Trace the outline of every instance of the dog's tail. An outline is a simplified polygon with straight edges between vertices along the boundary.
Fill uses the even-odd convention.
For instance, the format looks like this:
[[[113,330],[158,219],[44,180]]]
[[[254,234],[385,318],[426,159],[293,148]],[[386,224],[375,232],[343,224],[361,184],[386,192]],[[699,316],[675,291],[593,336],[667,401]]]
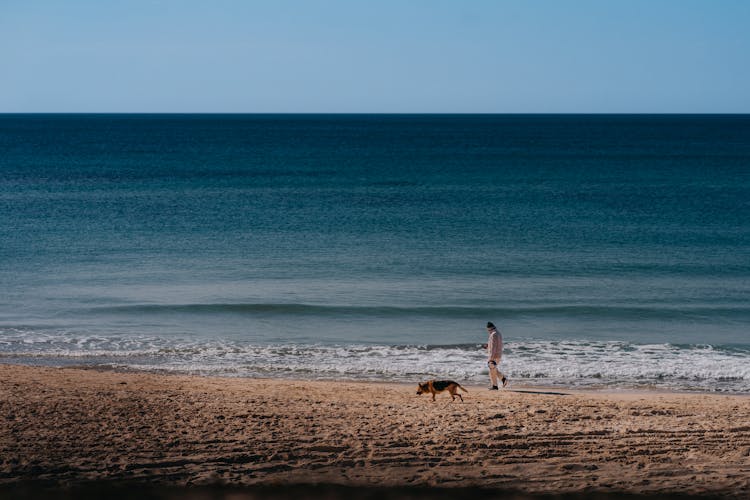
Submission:
[[[456,385],[463,391],[468,393],[469,391],[459,384],[457,383]]]

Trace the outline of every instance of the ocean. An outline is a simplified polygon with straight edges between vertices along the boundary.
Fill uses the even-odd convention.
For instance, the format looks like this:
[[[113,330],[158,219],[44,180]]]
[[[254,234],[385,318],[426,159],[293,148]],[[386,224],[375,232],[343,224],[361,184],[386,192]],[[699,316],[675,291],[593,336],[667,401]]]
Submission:
[[[484,385],[488,380],[483,350],[486,321],[497,324],[506,340],[502,368],[514,386],[750,392],[750,115],[74,115],[0,115],[0,362],[60,366],[97,366],[229,376],[414,382],[435,376]]]

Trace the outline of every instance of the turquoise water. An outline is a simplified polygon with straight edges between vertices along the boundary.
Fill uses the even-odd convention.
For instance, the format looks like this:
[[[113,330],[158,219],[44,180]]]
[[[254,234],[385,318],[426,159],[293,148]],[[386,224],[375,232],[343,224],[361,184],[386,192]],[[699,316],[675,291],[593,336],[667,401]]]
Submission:
[[[750,392],[750,116],[451,115],[0,115],[0,360],[50,364],[99,364],[229,375],[406,380],[435,375],[484,382],[481,345],[488,319],[501,326],[506,342],[505,370],[517,383],[623,387],[644,386]]]

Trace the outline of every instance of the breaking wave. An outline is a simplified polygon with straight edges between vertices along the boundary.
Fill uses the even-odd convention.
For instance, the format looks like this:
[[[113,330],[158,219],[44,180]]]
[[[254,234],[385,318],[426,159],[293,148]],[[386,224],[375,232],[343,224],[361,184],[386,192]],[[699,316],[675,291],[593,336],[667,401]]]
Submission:
[[[73,332],[46,332],[17,328],[0,330],[0,361],[52,365],[95,365],[154,371],[165,371],[224,376],[362,380],[408,382],[427,377],[449,377],[472,383],[485,383],[487,377],[483,352],[478,344],[437,345],[315,344],[254,344],[235,341],[128,335],[119,336],[85,335]],[[582,388],[643,388],[750,393],[750,345],[716,345],[642,344],[612,341],[582,341],[521,340],[506,343],[502,370],[518,385]]]
[[[750,318],[750,307],[738,304],[676,306],[664,305],[606,305],[600,306],[559,304],[561,305],[500,307],[449,306],[412,306],[408,307],[388,306],[371,306],[323,305],[300,303],[196,303],[192,304],[133,304],[117,306],[90,308],[91,313],[112,313],[126,315],[155,315],[172,313],[210,315],[231,314],[275,316],[337,317],[342,315],[381,318],[424,317],[447,318],[463,318],[492,317],[506,319],[524,316],[533,316],[538,318],[563,316],[577,318],[615,319],[694,319],[709,318],[714,322],[717,317],[728,318]]]

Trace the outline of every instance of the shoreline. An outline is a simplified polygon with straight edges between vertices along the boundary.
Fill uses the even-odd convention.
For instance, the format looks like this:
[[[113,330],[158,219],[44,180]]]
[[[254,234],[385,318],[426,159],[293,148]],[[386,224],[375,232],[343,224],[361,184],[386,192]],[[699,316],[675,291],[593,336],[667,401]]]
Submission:
[[[126,366],[115,366],[104,364],[60,364],[30,363],[13,359],[9,361],[0,358],[0,366],[23,366],[35,368],[64,369],[121,373],[144,374],[169,377],[191,377],[211,379],[244,380],[275,380],[291,382],[305,380],[312,382],[366,384],[381,384],[408,387],[416,385],[417,381],[429,380],[428,375],[410,382],[398,380],[391,381],[375,378],[318,377],[311,379],[290,376],[286,377],[217,374],[185,370],[150,368],[133,368]],[[525,379],[516,379],[509,377],[512,383],[505,391],[532,392],[561,392],[580,395],[591,394],[631,394],[658,395],[663,394],[708,395],[746,397],[750,398],[750,391],[728,391],[662,387],[650,385],[634,386],[581,386],[573,387],[562,385],[524,383]],[[458,379],[456,380],[465,385],[485,390],[486,386],[473,381],[465,383]]]
[[[540,385],[516,383],[512,379],[510,385],[502,391],[507,392],[550,394],[569,395],[621,395],[625,396],[630,395],[706,395],[744,397],[750,398],[750,392],[713,391],[666,388],[658,387],[618,387],[614,386],[588,387],[569,387],[562,385]],[[86,365],[71,365],[69,366],[46,366],[50,368],[72,369],[122,373],[141,373],[159,376],[194,377],[200,378],[256,381],[279,381],[298,382],[306,379],[298,377],[271,377],[235,376],[197,373],[185,371],[171,370],[145,369],[99,365],[90,366]],[[331,377],[306,380],[312,382],[397,386],[410,389],[420,381],[425,381],[429,378],[415,379],[413,383],[400,381],[390,381],[378,379],[352,379]],[[461,384],[476,390],[485,390],[487,386],[471,382]],[[34,365],[19,364],[23,366],[38,366]]]
[[[487,391],[484,387],[468,385],[464,403],[451,403],[447,393],[439,394],[435,403],[405,383],[216,377],[95,368],[58,368],[0,364],[0,487],[34,482],[67,487],[90,484],[136,484],[146,482],[173,488],[216,486],[248,488],[312,484],[362,488],[478,488],[532,495],[580,493],[714,495],[737,497],[750,495],[750,399],[745,395],[707,393],[590,391],[518,386],[506,391]]]

